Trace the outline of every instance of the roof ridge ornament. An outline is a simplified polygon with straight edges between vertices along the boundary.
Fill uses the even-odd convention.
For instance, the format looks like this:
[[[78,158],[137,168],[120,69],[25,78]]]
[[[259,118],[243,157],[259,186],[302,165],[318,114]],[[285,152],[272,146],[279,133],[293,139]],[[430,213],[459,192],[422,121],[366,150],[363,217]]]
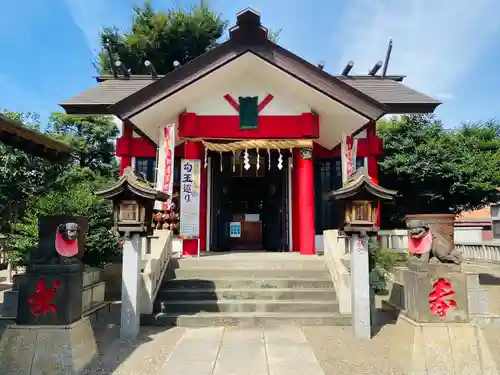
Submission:
[[[243,42],[249,44],[258,44],[268,40],[268,29],[261,25],[261,14],[251,8],[247,8],[237,13],[237,20],[236,25],[229,29],[230,39],[239,42]]]

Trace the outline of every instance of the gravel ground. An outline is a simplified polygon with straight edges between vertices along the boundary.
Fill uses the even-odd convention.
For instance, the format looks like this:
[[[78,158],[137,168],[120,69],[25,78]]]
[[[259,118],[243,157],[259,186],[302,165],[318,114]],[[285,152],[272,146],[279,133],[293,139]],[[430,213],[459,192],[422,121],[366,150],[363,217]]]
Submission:
[[[314,352],[326,375],[371,375],[375,374],[394,375],[404,375],[403,371],[394,363],[389,359],[390,355],[390,348],[391,344],[396,337],[396,332],[395,325],[386,325],[375,336],[372,340],[364,342],[356,341],[353,337],[351,327],[305,327],[303,330]]]
[[[483,329],[483,333],[485,338],[488,343],[489,348],[493,356],[493,358],[496,362],[497,368],[500,373],[500,328],[495,328],[489,327]]]

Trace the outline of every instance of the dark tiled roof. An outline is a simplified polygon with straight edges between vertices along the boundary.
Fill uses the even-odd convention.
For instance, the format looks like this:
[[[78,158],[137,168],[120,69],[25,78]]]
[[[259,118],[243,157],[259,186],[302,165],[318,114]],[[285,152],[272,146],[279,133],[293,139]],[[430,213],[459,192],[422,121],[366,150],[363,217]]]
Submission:
[[[247,10],[238,14],[236,26],[231,29],[230,39],[217,47],[194,59],[163,77],[154,80],[145,78],[145,76],[115,79],[101,78],[98,85],[60,104],[68,113],[111,113],[123,118],[128,118],[161,100],[184,88],[246,53],[251,53],[313,88],[370,119],[376,119],[386,113],[423,112],[432,112],[441,102],[419,93],[396,81],[401,81],[403,76],[388,77],[384,79],[367,76],[353,77],[333,76],[289,51],[269,41],[263,27],[260,24],[260,16],[252,10]]]
[[[334,76],[348,84],[354,88],[389,107],[392,113],[399,113],[412,112],[404,110],[409,106],[413,106],[413,108],[408,108],[414,111],[418,109],[419,104],[424,104],[427,109],[429,105],[437,107],[441,101],[432,98],[390,78],[383,79],[379,77],[359,76]],[[85,107],[92,106],[101,107],[102,113],[107,113],[106,107],[114,104],[154,82],[157,80],[150,77],[138,76],[132,76],[129,78],[116,78],[112,77],[98,77],[101,82],[96,86],[87,90],[59,104],[64,108],[67,109],[68,113],[75,113],[70,107]]]
[[[30,154],[55,161],[65,159],[77,151],[65,143],[57,140],[49,136],[27,127],[20,122],[9,118],[0,113],[0,142],[22,150]]]
[[[97,85],[70,98],[59,104],[61,106],[65,109],[73,106],[80,107],[96,107],[96,113],[99,113],[99,107],[103,112],[100,114],[106,114],[107,112],[106,108],[109,106],[114,104],[136,92],[155,81],[153,78],[146,79],[137,79],[133,76],[129,79],[124,78],[114,79],[107,79],[101,82]],[[70,110],[68,113],[76,113]]]
[[[360,91],[361,91],[378,101],[379,101],[395,109],[404,107],[406,105],[432,104],[439,105],[441,102],[417,91],[401,83],[391,79],[383,79],[380,77],[373,77],[339,76],[338,78]]]

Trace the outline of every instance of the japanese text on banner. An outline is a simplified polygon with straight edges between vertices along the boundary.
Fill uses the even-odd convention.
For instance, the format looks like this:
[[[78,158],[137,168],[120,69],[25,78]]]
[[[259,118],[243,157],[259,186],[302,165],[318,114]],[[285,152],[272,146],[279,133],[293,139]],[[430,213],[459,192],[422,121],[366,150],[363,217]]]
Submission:
[[[175,145],[175,124],[170,124],[160,128],[157,169],[156,188],[159,190],[168,194],[170,198],[167,202],[163,202],[155,201],[155,209],[163,210],[164,211],[169,209],[170,204],[173,191],[173,169]]]
[[[181,159],[181,172],[180,181],[181,185],[180,190],[180,234],[181,238],[198,238],[199,234],[200,200],[200,171],[201,165],[200,160]]]

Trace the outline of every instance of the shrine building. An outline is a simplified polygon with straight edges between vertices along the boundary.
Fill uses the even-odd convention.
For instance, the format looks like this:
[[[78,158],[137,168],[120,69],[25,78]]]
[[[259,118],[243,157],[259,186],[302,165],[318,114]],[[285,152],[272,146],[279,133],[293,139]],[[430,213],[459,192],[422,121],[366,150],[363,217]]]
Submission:
[[[123,123],[122,135],[117,142],[116,154],[121,159],[121,170],[129,166],[142,173],[152,182],[155,176],[157,153],[160,140],[159,129],[167,124],[175,124],[175,139],[174,186],[180,183],[180,159],[196,159],[201,161],[199,212],[200,251],[250,250],[298,251],[302,254],[313,254],[324,230],[338,228],[341,218],[333,203],[325,198],[328,192],[341,186],[342,176],[340,144],[345,134],[356,140],[356,165],[365,167],[373,181],[378,183],[377,159],[382,153],[382,142],[376,135],[375,122],[386,114],[431,113],[441,103],[402,84],[404,77],[383,74],[350,75],[347,68],[342,75],[332,75],[271,41],[258,13],[249,8],[237,14],[236,25],[230,29],[228,40],[197,58],[178,67],[164,76],[155,74],[145,75],[124,74],[98,77],[96,86],[59,104],[70,114],[116,115]],[[184,239],[182,252],[186,255],[197,254],[197,240]],[[240,232],[235,238],[229,230],[233,222],[241,223]]]

